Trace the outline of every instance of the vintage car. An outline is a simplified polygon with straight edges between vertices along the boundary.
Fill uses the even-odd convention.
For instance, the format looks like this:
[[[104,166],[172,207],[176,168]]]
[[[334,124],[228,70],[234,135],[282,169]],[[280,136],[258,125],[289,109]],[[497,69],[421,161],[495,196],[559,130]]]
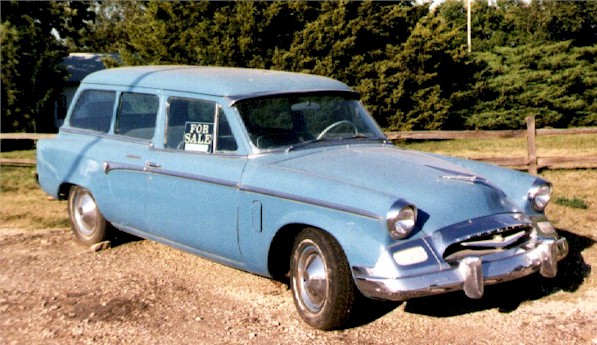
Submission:
[[[544,213],[552,191],[550,183],[536,176],[479,162],[400,149],[390,142],[360,102],[356,93],[344,83],[324,77],[276,71],[232,68],[179,66],[120,67],[93,73],[83,80],[57,137],[39,141],[37,148],[38,182],[54,198],[66,199],[75,238],[87,246],[109,239],[113,231],[118,230],[172,246],[239,269],[289,283],[298,313],[308,325],[326,330],[344,327],[358,296],[394,301],[461,290],[470,298],[481,298],[486,285],[511,280],[539,271],[544,277],[555,277],[558,263],[568,252],[567,239],[559,237]]]

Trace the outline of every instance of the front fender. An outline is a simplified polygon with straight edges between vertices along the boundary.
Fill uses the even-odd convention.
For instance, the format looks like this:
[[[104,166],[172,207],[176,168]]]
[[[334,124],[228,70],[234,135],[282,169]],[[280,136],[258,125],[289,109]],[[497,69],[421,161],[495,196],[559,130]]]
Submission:
[[[239,222],[239,243],[243,259],[248,269],[264,276],[270,276],[268,269],[268,256],[273,239],[280,230],[299,224],[304,227],[312,227],[321,229],[329,233],[338,241],[345,253],[350,265],[373,265],[377,260],[381,251],[391,243],[385,224],[385,218],[380,215],[364,215],[331,209],[321,206],[289,200],[277,197],[244,192],[240,195]],[[290,258],[277,258],[282,261]]]

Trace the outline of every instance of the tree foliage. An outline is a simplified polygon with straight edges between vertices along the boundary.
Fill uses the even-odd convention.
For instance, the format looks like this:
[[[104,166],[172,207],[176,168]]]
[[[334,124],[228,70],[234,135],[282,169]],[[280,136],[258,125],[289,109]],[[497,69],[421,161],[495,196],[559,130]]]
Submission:
[[[380,123],[386,123],[386,114],[380,104],[380,95],[387,95],[386,91],[389,87],[380,76],[379,70],[394,56],[396,48],[405,42],[419,19],[427,15],[427,7],[415,7],[409,4],[400,3],[339,1],[322,3],[318,11],[318,16],[311,22],[306,23],[304,29],[296,33],[290,46],[286,49],[278,49],[274,55],[274,68],[323,75],[338,79],[350,85],[360,92],[364,101]]]
[[[596,69],[594,52],[597,45],[597,3],[593,2],[517,1],[516,0],[498,1],[498,7],[488,6],[486,2],[473,3],[472,44],[473,52],[471,66],[475,76],[467,82],[468,89],[459,94],[461,102],[451,113],[454,118],[460,119],[461,128],[482,129],[510,129],[524,126],[526,116],[536,115],[538,125],[560,127],[587,125],[597,125],[594,102],[596,89],[595,78]],[[464,42],[466,33],[466,9],[462,2],[449,1],[437,8],[438,13],[459,30],[459,36],[452,41]]]
[[[471,116],[466,119],[466,127],[497,129],[519,128],[524,125],[525,116],[536,116],[537,125],[558,127],[592,125],[597,124],[596,99],[597,93],[597,45],[586,47],[573,47],[571,40],[547,45],[530,44],[512,48],[508,47],[500,47],[488,52],[477,55],[478,60],[488,65],[477,78],[477,82],[473,87],[478,102],[472,107]]]
[[[343,81],[361,93],[364,102],[382,126],[391,129],[519,128],[527,115],[536,115],[540,125],[560,127],[597,124],[595,51],[597,44],[597,2],[498,0],[494,7],[481,0],[472,2],[472,54],[467,53],[466,1],[448,0],[430,10],[429,4],[401,1],[197,1],[86,0],[82,1],[26,2],[2,2],[2,130],[39,130],[42,120],[49,117],[46,109],[64,75],[59,65],[67,50],[120,54],[120,61],[110,61],[107,65],[178,64],[231,66],[297,71],[329,76]]]
[[[272,65],[272,56],[279,45],[289,46],[293,31],[300,30],[309,11],[305,3],[267,2],[159,2],[109,2],[103,12],[127,18],[118,22],[115,28],[110,29],[114,23],[103,16],[97,26],[98,32],[105,34],[117,31],[121,37],[112,47],[122,55],[124,63],[128,65],[151,64],[177,64],[210,65],[268,68]]]
[[[2,58],[1,86],[2,92],[2,117],[1,128],[2,132],[13,131],[48,131],[53,121],[53,102],[62,86],[60,81],[65,79],[65,72],[60,63],[66,54],[66,50],[51,33],[53,21],[56,17],[53,4],[44,2],[40,3],[12,1],[14,2],[2,2],[1,41],[2,50],[1,54]]]
[[[443,18],[432,14],[425,17],[420,20],[406,41],[398,47],[394,47],[395,53],[388,63],[380,66],[380,79],[385,87],[385,100],[383,113],[387,114],[387,126],[391,129],[407,130],[414,129],[451,129],[459,125],[452,116],[454,108],[457,103],[458,95],[466,86],[468,79],[465,75],[470,74],[467,68],[468,62],[463,46],[455,43],[454,39],[457,34],[456,30],[450,27]]]

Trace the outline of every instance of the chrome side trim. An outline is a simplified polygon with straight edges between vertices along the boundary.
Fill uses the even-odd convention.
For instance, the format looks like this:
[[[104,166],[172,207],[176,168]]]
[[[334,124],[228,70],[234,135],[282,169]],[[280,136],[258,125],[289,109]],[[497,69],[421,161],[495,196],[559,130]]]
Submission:
[[[105,161],[103,164],[103,169],[106,176],[109,172],[117,170],[125,170],[132,171],[141,172],[145,171],[145,167],[142,165],[138,165],[122,163]]]
[[[163,175],[176,177],[207,183],[225,186],[228,187],[238,187],[236,182],[206,176],[180,172],[164,169],[158,164],[150,162],[142,166],[115,162],[104,162],[104,172],[107,174],[112,171],[119,170],[125,170],[141,172],[146,172],[158,175]]]
[[[239,189],[246,192],[260,194],[284,199],[301,203],[309,204],[335,210],[380,220],[385,218],[384,217],[374,213],[361,209],[339,204],[327,202],[321,200],[280,192],[262,188],[243,185],[240,185]]]
[[[146,167],[145,171],[155,174],[159,175],[163,175],[175,177],[207,183],[212,184],[219,185],[227,187],[238,188],[237,182],[233,181],[225,180],[206,176],[180,172],[159,168],[150,167]]]
[[[377,214],[361,209],[335,203],[331,203],[315,199],[271,190],[267,189],[243,185],[239,185],[235,182],[206,176],[187,173],[178,172],[148,165],[143,166],[114,162],[105,161],[103,164],[105,174],[117,170],[125,170],[141,172],[146,172],[154,174],[170,176],[228,187],[237,188],[242,191],[281,198],[288,200],[322,207],[362,216],[369,218],[381,220],[383,217]]]

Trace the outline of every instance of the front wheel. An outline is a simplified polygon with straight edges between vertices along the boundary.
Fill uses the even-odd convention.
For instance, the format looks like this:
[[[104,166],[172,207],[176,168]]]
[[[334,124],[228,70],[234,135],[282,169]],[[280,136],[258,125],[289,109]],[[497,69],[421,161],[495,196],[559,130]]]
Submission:
[[[79,186],[74,186],[70,188],[69,196],[68,207],[72,230],[79,243],[86,245],[92,245],[106,240],[107,236],[107,223],[100,211],[90,191]]]
[[[330,235],[317,229],[307,228],[297,236],[293,249],[291,261],[291,286],[294,302],[301,317],[306,323],[315,328],[322,330],[331,330],[341,328],[349,320],[356,298],[356,290],[345,255],[338,242]]]

